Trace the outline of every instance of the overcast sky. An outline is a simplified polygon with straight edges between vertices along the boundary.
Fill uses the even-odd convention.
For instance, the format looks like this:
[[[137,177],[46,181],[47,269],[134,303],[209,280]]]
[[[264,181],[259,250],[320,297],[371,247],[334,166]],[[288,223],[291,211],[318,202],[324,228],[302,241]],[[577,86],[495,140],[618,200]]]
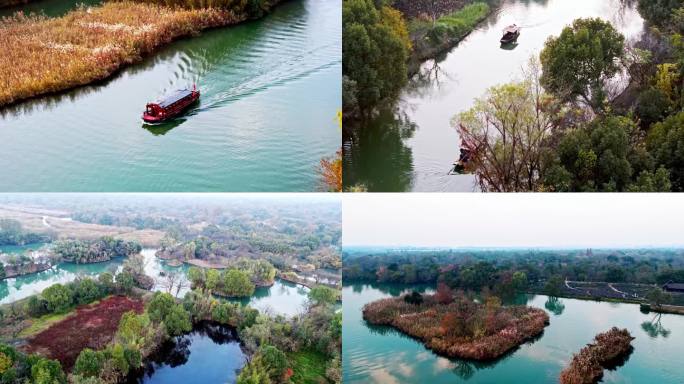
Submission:
[[[398,194],[343,194],[343,246],[359,246],[498,247],[662,247],[684,245],[684,194],[435,194],[402,193]]]

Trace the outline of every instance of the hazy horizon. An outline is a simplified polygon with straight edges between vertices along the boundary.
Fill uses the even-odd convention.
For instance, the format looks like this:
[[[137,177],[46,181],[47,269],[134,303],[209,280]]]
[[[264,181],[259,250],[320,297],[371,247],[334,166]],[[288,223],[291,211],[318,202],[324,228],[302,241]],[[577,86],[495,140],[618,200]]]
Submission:
[[[366,195],[351,194],[343,196],[343,247],[416,248],[482,248],[497,249],[506,248],[529,249],[638,248],[684,248],[684,226],[681,222],[684,212],[684,196],[673,194],[495,194],[377,194]]]

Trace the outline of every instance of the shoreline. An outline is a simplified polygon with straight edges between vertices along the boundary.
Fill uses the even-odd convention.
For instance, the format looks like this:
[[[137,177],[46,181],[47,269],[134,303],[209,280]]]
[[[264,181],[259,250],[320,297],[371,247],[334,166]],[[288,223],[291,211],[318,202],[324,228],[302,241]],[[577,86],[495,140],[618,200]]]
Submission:
[[[44,50],[45,55],[51,53],[56,56],[55,60],[67,60],[67,64],[59,67],[78,71],[81,76],[73,75],[50,81],[39,86],[35,84],[23,84],[29,81],[39,82],[38,75],[54,75],[59,69],[49,68],[20,80],[10,74],[6,82],[21,82],[24,87],[12,92],[0,95],[0,110],[43,97],[62,94],[89,85],[97,85],[105,83],[125,69],[141,62],[175,41],[198,36],[204,31],[238,25],[267,16],[271,10],[286,0],[276,0],[261,17],[255,18],[246,13],[236,15],[233,11],[207,8],[197,9],[174,8],[150,4],[125,1],[72,10],[58,18],[36,19],[0,22],[0,31],[7,32],[19,41],[27,36],[20,36],[21,32],[32,35],[32,30],[51,27],[64,28],[58,24],[65,23],[76,31],[69,32],[79,35],[78,27],[83,27],[80,33],[90,30],[97,30],[98,34],[123,31],[131,34],[128,41],[120,35],[114,39],[113,44],[91,47],[65,42],[42,42],[35,44],[36,48]],[[158,24],[143,24],[139,26],[126,24],[126,15],[120,10],[128,7],[139,13],[158,14]],[[112,24],[111,20],[104,15],[107,11],[111,11],[123,20],[120,24]],[[90,52],[68,63],[69,53],[80,55],[84,50]],[[21,61],[23,57],[11,57],[10,60]],[[5,42],[10,43],[12,38],[8,37]],[[89,73],[83,76],[83,72]]]

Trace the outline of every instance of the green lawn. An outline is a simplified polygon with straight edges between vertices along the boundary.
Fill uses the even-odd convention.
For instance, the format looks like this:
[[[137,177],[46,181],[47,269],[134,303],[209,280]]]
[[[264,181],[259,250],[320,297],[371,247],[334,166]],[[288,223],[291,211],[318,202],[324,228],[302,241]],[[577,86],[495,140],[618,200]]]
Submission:
[[[20,332],[18,336],[24,338],[32,336],[48,328],[52,325],[60,321],[73,314],[73,311],[61,314],[50,314],[37,318],[31,320],[31,325]]]
[[[309,350],[305,350],[288,354],[294,373],[291,379],[292,383],[305,384],[313,384],[328,383],[328,381],[325,377],[325,375],[327,360],[325,356],[317,352]]]

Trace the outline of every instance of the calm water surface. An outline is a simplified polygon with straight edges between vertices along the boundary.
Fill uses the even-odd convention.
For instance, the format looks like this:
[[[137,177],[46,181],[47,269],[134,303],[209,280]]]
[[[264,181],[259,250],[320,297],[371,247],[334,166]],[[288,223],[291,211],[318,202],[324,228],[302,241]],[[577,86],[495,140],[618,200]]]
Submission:
[[[594,302],[568,299],[551,302],[546,295],[526,295],[519,298],[520,303],[544,309],[550,313],[550,324],[539,339],[523,346],[493,363],[476,363],[440,357],[425,349],[423,345],[387,327],[367,326],[362,318],[361,310],[364,304],[382,298],[399,295],[408,290],[410,286],[392,285],[352,285],[343,287],[343,382],[348,383],[510,383],[557,383],[559,374],[575,354],[598,334],[616,326],[628,329],[635,338],[632,344],[635,349],[623,365],[612,371],[606,371],[602,382],[627,384],[646,383],[679,384],[684,383],[684,372],[681,368],[681,355],[684,351],[684,316],[663,315],[658,322],[654,315],[641,314],[638,305]]]
[[[234,329],[211,323],[201,323],[195,327],[191,333],[176,338],[171,342],[163,346],[157,357],[146,365],[144,374],[134,382],[142,384],[171,383],[197,383],[216,384],[235,383],[240,370],[246,362],[246,357],[241,349],[239,340]]]
[[[340,145],[340,133],[335,117],[341,103],[341,0],[291,0],[283,3],[264,19],[237,26],[206,31],[201,36],[176,42],[139,64],[132,66],[105,83],[81,88],[58,96],[42,98],[0,111],[0,191],[311,191],[320,187],[316,168],[321,158],[333,155]],[[196,83],[203,93],[200,104],[183,117],[159,126],[143,126],[140,117],[146,103],[176,89],[187,87]],[[45,4],[54,6],[55,2],[46,0]]]
[[[479,97],[490,87],[520,78],[521,71],[532,55],[538,55],[548,37],[559,35],[563,28],[579,17],[600,17],[610,22],[629,39],[639,36],[643,29],[643,20],[636,10],[636,2],[626,6],[619,0],[505,0],[502,7],[460,44],[442,57],[424,64],[419,76],[415,77],[405,89],[395,110],[381,112],[378,118],[366,125],[355,144],[345,143],[345,185],[364,184],[371,191],[473,191],[476,187],[473,176],[452,176],[447,175],[459,152],[459,137],[450,123],[453,116],[472,107],[474,98]],[[521,35],[514,49],[501,49],[499,42],[503,28],[515,22],[522,27]]]

